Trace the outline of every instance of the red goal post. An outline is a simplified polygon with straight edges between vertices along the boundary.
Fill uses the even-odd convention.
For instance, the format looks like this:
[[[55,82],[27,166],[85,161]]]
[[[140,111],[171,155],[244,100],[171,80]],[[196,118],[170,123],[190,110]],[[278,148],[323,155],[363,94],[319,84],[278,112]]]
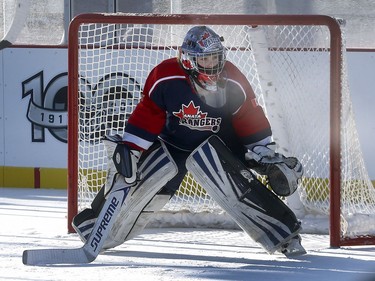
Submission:
[[[353,120],[346,82],[345,53],[340,22],[328,16],[302,15],[206,15],[82,14],[73,19],[69,28],[68,67],[69,87],[68,108],[69,112],[68,139],[68,229],[73,232],[70,223],[78,210],[89,204],[104,181],[106,168],[105,153],[99,139],[106,133],[121,133],[127,118],[139,99],[145,77],[151,68],[164,58],[174,56],[187,28],[196,25],[208,25],[224,36],[229,58],[246,74],[255,90],[259,103],[264,107],[273,128],[275,137],[282,151],[299,157],[305,166],[306,173],[298,194],[305,207],[303,212],[329,214],[330,246],[374,244],[374,234],[367,229],[360,232],[348,230],[351,225],[342,211],[351,197],[347,190],[355,188],[360,197],[366,196],[358,209],[353,202],[348,203],[350,216],[359,211],[361,219],[375,214],[370,205],[374,203],[374,190],[369,179],[362,160],[355,128],[349,134],[343,119]],[[192,194],[199,199],[197,205],[204,204],[204,211],[212,204],[202,188],[196,185],[188,173],[186,182],[181,184],[180,193]],[[314,90],[318,92],[327,92],[327,100],[315,109],[310,108],[317,101],[303,102],[313,97]],[[320,125],[319,115],[328,115],[324,121],[328,129],[327,137],[313,132]],[[295,91],[296,95],[283,108],[274,105],[286,101],[284,96]],[[353,175],[351,170],[358,162],[362,173]],[[348,139],[355,147],[353,151],[345,152]],[[310,114],[318,119],[316,124],[303,117]],[[295,139],[304,144],[299,151],[295,151]],[[348,109],[343,107],[343,99],[349,99]],[[301,119],[299,124],[288,125],[297,119]],[[311,125],[306,135],[302,130]],[[351,159],[353,154],[359,155],[359,159]],[[321,91],[319,85],[326,82]],[[318,138],[315,145],[312,140]],[[202,196],[204,203],[199,203]]]

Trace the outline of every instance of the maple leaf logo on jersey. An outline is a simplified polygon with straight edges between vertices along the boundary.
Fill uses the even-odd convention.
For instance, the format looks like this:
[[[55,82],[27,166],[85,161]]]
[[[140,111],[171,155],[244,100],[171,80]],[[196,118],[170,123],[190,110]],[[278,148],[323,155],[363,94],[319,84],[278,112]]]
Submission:
[[[181,109],[177,112],[173,112],[173,115],[179,118],[179,125],[185,126],[193,130],[207,131],[211,131],[215,133],[219,132],[221,122],[221,118],[215,118],[207,117],[207,112],[200,111],[200,106],[196,106],[192,100],[187,106],[183,104]]]

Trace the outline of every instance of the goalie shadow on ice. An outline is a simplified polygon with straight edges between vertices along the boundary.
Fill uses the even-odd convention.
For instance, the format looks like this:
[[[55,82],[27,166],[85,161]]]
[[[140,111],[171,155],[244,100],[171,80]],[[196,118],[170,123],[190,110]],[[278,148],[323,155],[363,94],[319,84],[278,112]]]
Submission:
[[[80,249],[29,250],[24,252],[23,262],[27,264],[58,263],[84,263],[93,261],[101,251],[115,247],[140,234],[153,215],[160,210],[175,194],[187,172],[192,173],[194,177],[223,210],[227,212],[245,232],[269,253],[279,252],[289,256],[305,253],[299,234],[301,227],[294,214],[276,195],[287,196],[293,194],[303,173],[302,165],[296,158],[285,156],[275,152],[270,124],[256,98],[250,83],[237,67],[226,59],[226,50],[222,43],[224,39],[207,26],[195,26],[187,32],[176,57],[162,61],[150,72],[143,87],[143,97],[127,120],[123,135],[107,136],[103,142],[107,152],[107,180],[89,207],[75,216],[72,223],[84,244]],[[260,182],[255,174],[264,175],[273,191]]]

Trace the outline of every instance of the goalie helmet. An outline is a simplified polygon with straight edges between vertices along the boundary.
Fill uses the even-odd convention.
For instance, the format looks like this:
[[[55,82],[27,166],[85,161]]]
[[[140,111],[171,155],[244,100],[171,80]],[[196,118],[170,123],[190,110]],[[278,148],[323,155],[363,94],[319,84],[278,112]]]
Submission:
[[[223,39],[211,29],[206,26],[197,26],[192,28],[188,31],[180,48],[179,53],[179,59],[182,66],[199,86],[209,91],[217,91],[217,84],[219,76],[223,69],[225,62],[225,49],[222,43]]]

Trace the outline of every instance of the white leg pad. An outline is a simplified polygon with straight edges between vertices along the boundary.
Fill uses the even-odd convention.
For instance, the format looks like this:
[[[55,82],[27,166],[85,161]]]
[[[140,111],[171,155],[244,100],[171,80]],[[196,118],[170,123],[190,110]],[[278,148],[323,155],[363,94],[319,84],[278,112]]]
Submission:
[[[129,193],[115,222],[111,232],[104,245],[104,249],[112,248],[121,244],[127,240],[139,234],[146,225],[151,214],[149,211],[153,213],[156,209],[161,208],[168,202],[169,196],[162,196],[157,194],[167,182],[173,178],[177,173],[177,167],[170,155],[163,142],[160,147],[150,153],[150,155],[140,164],[139,171],[141,174],[141,181],[135,186],[131,188]]]
[[[154,196],[154,197],[139,215],[134,224],[133,227],[126,238],[126,241],[131,239],[142,233],[143,230],[146,226],[155,213],[161,210],[169,200],[170,199],[170,195],[158,195],[158,194]],[[133,215],[135,216],[137,215],[136,211]]]
[[[243,163],[236,159],[229,150],[218,137],[215,136],[202,143],[188,158],[186,164],[187,168],[195,178],[215,201],[230,215],[244,231],[264,248],[267,252],[272,253],[279,249],[283,244],[299,233],[300,229],[300,225],[292,211],[274,194],[262,185],[250,171],[245,167]]]

